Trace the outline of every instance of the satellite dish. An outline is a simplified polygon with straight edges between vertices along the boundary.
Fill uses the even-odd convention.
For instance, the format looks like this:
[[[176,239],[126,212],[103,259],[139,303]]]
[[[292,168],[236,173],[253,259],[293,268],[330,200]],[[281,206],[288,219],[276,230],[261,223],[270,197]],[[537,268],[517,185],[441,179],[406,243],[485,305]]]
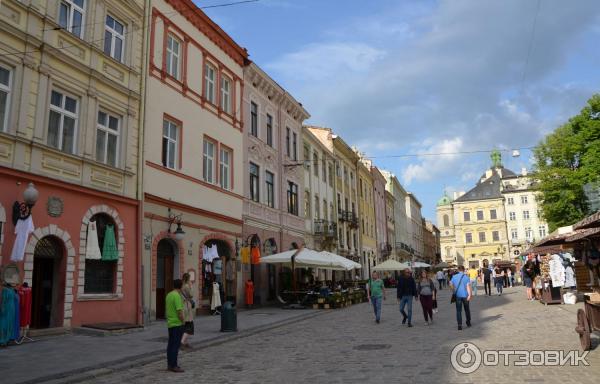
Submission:
[[[513,150],[512,153],[512,157],[519,157],[520,155],[520,151],[518,150]]]

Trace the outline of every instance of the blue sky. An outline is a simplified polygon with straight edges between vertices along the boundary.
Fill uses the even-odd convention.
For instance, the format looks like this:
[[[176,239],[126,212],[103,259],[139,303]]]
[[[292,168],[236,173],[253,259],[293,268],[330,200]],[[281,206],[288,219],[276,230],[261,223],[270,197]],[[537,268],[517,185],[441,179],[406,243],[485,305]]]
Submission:
[[[393,171],[407,189],[414,192],[423,205],[423,216],[435,220],[435,204],[445,187],[449,192],[471,188],[490,163],[488,153],[435,156],[387,157],[398,155],[532,147],[546,134],[578,112],[593,93],[600,92],[600,8],[595,0],[540,0],[525,0],[360,0],[262,0],[255,3],[205,10],[208,14],[241,45],[247,48],[252,59],[301,102],[312,116],[308,123],[331,127],[351,145],[356,145],[380,167]],[[531,152],[523,149],[519,158],[512,158],[509,152],[502,153],[505,166],[515,171],[531,166]],[[194,0],[199,6],[219,4],[226,0]]]

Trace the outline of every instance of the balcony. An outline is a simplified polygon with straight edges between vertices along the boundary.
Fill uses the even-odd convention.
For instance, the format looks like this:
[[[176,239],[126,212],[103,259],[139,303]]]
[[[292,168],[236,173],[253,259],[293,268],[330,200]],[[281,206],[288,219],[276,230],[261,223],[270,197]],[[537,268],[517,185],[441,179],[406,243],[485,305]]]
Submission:
[[[339,220],[343,222],[348,222],[351,229],[352,228],[358,228],[358,219],[356,213],[352,211],[339,211]]]
[[[379,246],[380,253],[382,257],[386,258],[391,255],[392,248],[391,244],[387,243],[380,243]]]
[[[314,221],[314,235],[319,236],[326,238],[333,238],[337,237],[337,224],[326,220],[319,219]]]

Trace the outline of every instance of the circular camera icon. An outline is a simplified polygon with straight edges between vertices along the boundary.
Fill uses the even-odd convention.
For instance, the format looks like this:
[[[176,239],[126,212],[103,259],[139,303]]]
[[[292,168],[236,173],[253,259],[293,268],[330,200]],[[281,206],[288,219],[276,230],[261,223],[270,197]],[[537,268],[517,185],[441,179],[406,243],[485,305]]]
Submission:
[[[454,369],[459,373],[468,374],[475,372],[481,365],[482,361],[482,354],[479,348],[472,343],[464,342],[456,345],[451,352],[451,363]]]

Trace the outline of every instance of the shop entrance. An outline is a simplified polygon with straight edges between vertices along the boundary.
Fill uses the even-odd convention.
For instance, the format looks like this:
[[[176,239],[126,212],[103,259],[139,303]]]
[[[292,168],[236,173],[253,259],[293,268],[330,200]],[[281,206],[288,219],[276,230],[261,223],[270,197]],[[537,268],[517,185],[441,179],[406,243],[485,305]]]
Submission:
[[[219,283],[219,292],[222,304],[226,300],[231,301],[235,303],[236,287],[236,267],[232,260],[232,256],[233,252],[226,241],[217,239],[210,239],[205,241],[203,246],[207,249],[212,249],[212,252],[216,251],[216,254],[202,258],[202,297],[210,302],[213,294],[213,282]]]
[[[267,267],[268,292],[267,300],[272,301],[276,300],[276,268],[273,264],[268,264]],[[264,256],[272,255],[277,253],[277,246],[276,242],[274,238],[270,238],[265,241],[264,248]]]
[[[31,328],[47,328],[60,325],[61,319],[60,275],[64,246],[57,238],[48,236],[43,238],[37,242],[34,252],[34,261],[32,279],[32,311]]]
[[[173,283],[179,270],[179,262],[177,245],[170,239],[163,239],[158,243],[157,250],[156,281],[156,319],[165,319],[165,302],[166,296],[173,288]]]

